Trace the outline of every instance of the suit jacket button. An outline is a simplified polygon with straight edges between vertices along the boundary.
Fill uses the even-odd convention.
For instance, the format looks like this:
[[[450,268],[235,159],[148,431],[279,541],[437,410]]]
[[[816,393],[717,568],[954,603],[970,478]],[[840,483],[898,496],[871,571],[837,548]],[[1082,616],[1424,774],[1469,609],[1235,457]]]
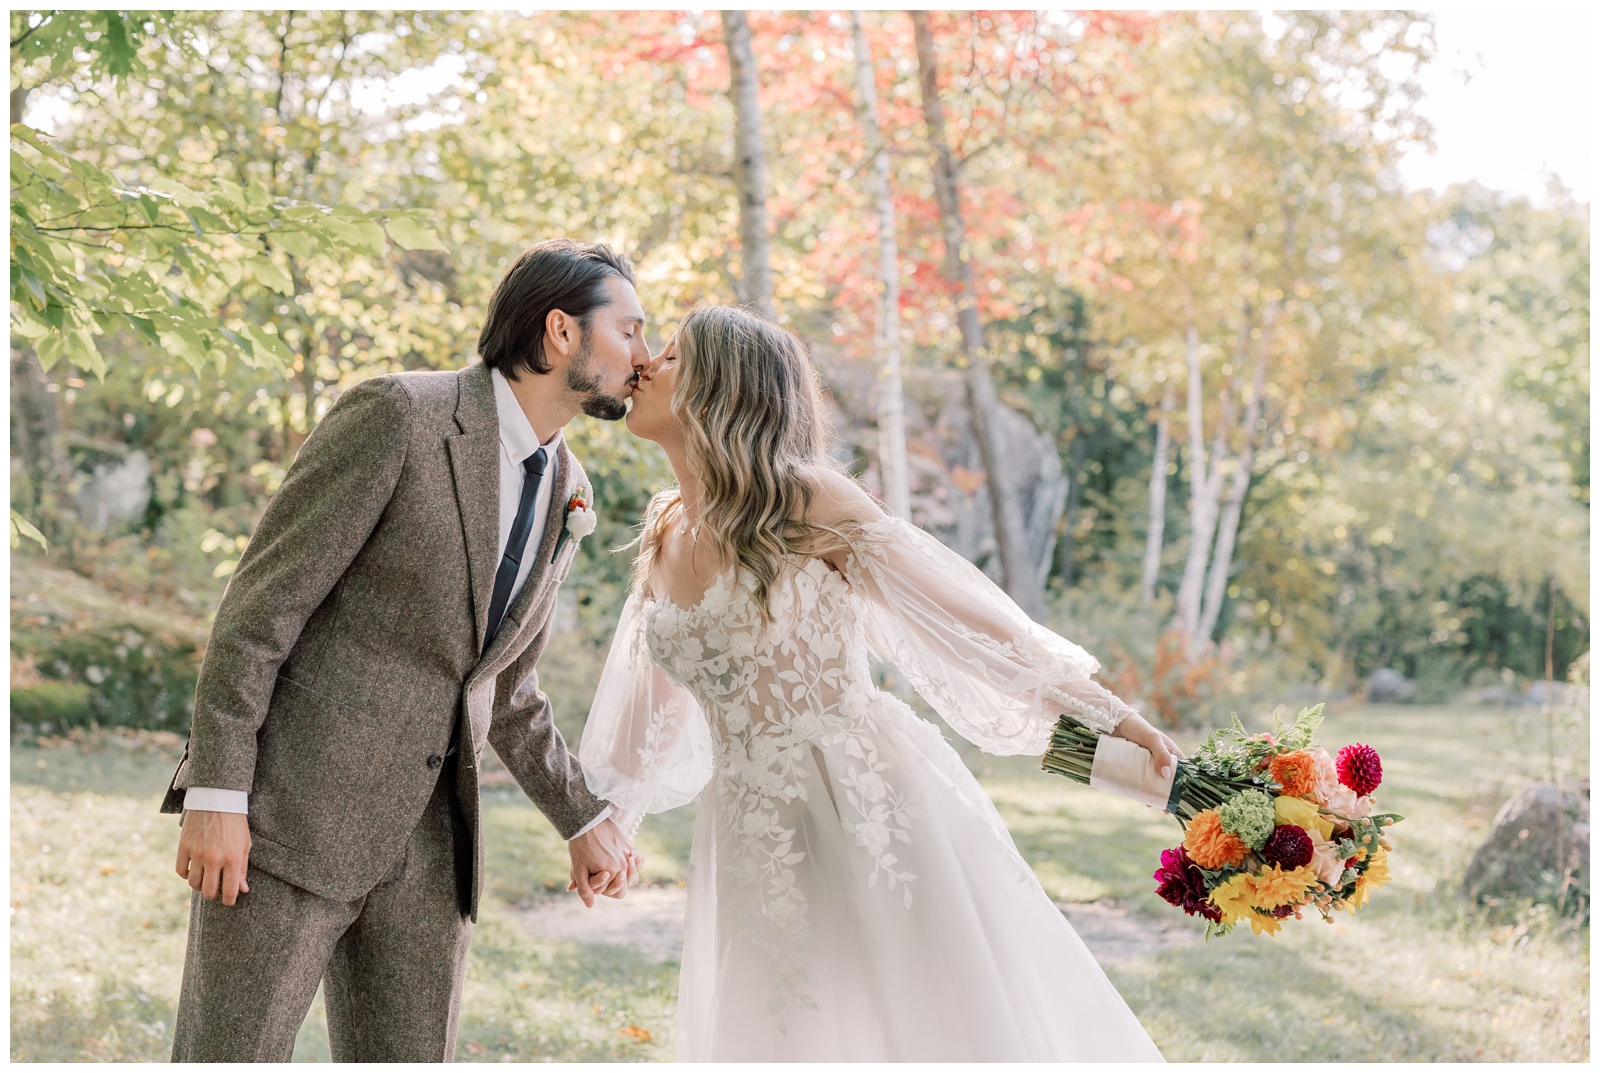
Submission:
[[[433,769],[437,769],[441,767],[444,758],[439,754],[432,754],[427,759],[427,765]]]

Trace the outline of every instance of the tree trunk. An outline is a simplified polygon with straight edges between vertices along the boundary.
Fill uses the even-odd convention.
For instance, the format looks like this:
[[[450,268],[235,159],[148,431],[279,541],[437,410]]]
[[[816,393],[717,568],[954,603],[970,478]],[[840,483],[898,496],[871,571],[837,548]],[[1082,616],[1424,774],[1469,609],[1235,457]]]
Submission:
[[[71,474],[71,467],[61,443],[61,417],[57,395],[50,392],[48,380],[31,346],[22,345],[13,349],[11,355],[11,434],[18,456],[28,475],[30,486],[24,512],[34,524],[48,533],[53,531],[56,501]],[[13,502],[23,505],[13,490]]]
[[[1258,437],[1257,425],[1262,408],[1267,368],[1268,339],[1276,310],[1275,303],[1264,312],[1252,383],[1252,393],[1242,421],[1242,444],[1218,531],[1197,637],[1209,639],[1214,632],[1226,592],[1242,509],[1252,476],[1254,451]]]
[[[926,12],[913,10],[910,15],[915,31],[924,116],[933,157],[934,184],[940,210],[948,278],[959,286],[958,319],[964,352],[969,405],[984,466],[1000,562],[1007,592],[1035,621],[1044,618],[1043,590],[1029,564],[1021,508],[1007,475],[998,440],[997,401],[986,355],[972,268],[965,250],[965,235],[955,163],[946,136],[942,103],[938,93],[937,58]]]
[[[1170,436],[1170,415],[1174,405],[1172,383],[1169,378],[1163,391],[1157,425],[1157,433],[1149,487],[1149,519],[1139,599],[1139,606],[1147,606],[1153,601],[1164,538],[1165,504],[1168,477],[1167,470]]]
[[[1063,589],[1070,588],[1075,578],[1075,557],[1076,551],[1075,530],[1079,507],[1081,501],[1082,475],[1088,451],[1088,438],[1079,430],[1069,449],[1068,493],[1064,511],[1065,522],[1059,558],[1059,571],[1061,575]]]
[[[19,85],[10,90],[10,122],[13,126],[22,122],[25,114],[27,101],[33,87],[26,87]]]
[[[892,193],[890,157],[879,126],[874,67],[860,12],[852,11],[859,116],[868,153],[874,162],[872,185],[877,214],[880,280],[882,289],[876,345],[881,375],[879,408],[880,464],[885,501],[892,512],[903,518],[910,519],[909,478],[906,446],[899,308],[899,285],[896,213]]]
[[[1204,442],[1202,392],[1198,332],[1192,321],[1186,331],[1187,385],[1187,417],[1189,444],[1190,522],[1190,544],[1184,572],[1175,601],[1178,626],[1190,648],[1195,644],[1200,614],[1201,594],[1214,533],[1221,488],[1220,474],[1223,420],[1219,419],[1213,450],[1208,463]]]
[[[775,319],[766,204],[767,168],[759,102],[759,79],[747,19],[744,11],[723,11],[721,15],[730,68],[729,96],[736,110],[735,177],[740,209],[740,236],[742,251],[742,276],[736,283],[740,302],[754,307],[766,317]]]

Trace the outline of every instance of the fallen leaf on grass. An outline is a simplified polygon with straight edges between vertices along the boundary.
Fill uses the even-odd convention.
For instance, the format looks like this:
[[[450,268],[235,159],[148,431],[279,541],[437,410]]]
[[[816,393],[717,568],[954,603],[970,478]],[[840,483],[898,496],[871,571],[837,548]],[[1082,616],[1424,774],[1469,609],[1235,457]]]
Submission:
[[[475,1055],[483,1055],[487,1054],[487,1048],[479,1043],[470,1041],[465,1044],[466,1049],[471,1053]]]
[[[652,1038],[651,1033],[647,1030],[636,1024],[631,1024],[620,1030],[620,1034],[633,1040],[640,1042],[649,1042]]]

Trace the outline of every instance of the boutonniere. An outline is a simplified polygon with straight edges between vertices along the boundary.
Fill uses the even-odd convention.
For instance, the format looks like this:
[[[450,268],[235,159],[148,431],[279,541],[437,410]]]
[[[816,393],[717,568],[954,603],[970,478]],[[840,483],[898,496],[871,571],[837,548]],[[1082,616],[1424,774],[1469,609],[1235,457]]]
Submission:
[[[592,506],[593,497],[591,488],[578,488],[567,501],[564,526],[552,555],[552,562],[569,537],[579,540],[593,533],[597,525],[597,515]]]

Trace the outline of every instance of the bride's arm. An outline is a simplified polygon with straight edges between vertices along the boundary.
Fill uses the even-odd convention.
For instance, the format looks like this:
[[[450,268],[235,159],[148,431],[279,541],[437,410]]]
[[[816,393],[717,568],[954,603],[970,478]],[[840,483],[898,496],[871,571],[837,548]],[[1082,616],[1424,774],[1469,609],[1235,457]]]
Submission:
[[[663,811],[693,800],[711,776],[711,741],[706,719],[690,691],[678,686],[651,660],[645,645],[645,601],[636,593],[625,604],[577,751],[590,791],[615,805],[617,825],[631,838],[644,814]]]
[[[810,519],[850,535],[850,550],[834,563],[874,607],[868,640],[877,655],[895,664],[928,703],[958,732],[985,750],[997,753],[1043,753],[1056,719],[1064,710],[1097,730],[1127,738],[1152,751],[1157,770],[1167,769],[1179,754],[1174,743],[1093,678],[1100,664],[1082,649],[1031,620],[1003,591],[971,564],[910,523],[886,514],[854,481],[835,473],[820,474]]]

